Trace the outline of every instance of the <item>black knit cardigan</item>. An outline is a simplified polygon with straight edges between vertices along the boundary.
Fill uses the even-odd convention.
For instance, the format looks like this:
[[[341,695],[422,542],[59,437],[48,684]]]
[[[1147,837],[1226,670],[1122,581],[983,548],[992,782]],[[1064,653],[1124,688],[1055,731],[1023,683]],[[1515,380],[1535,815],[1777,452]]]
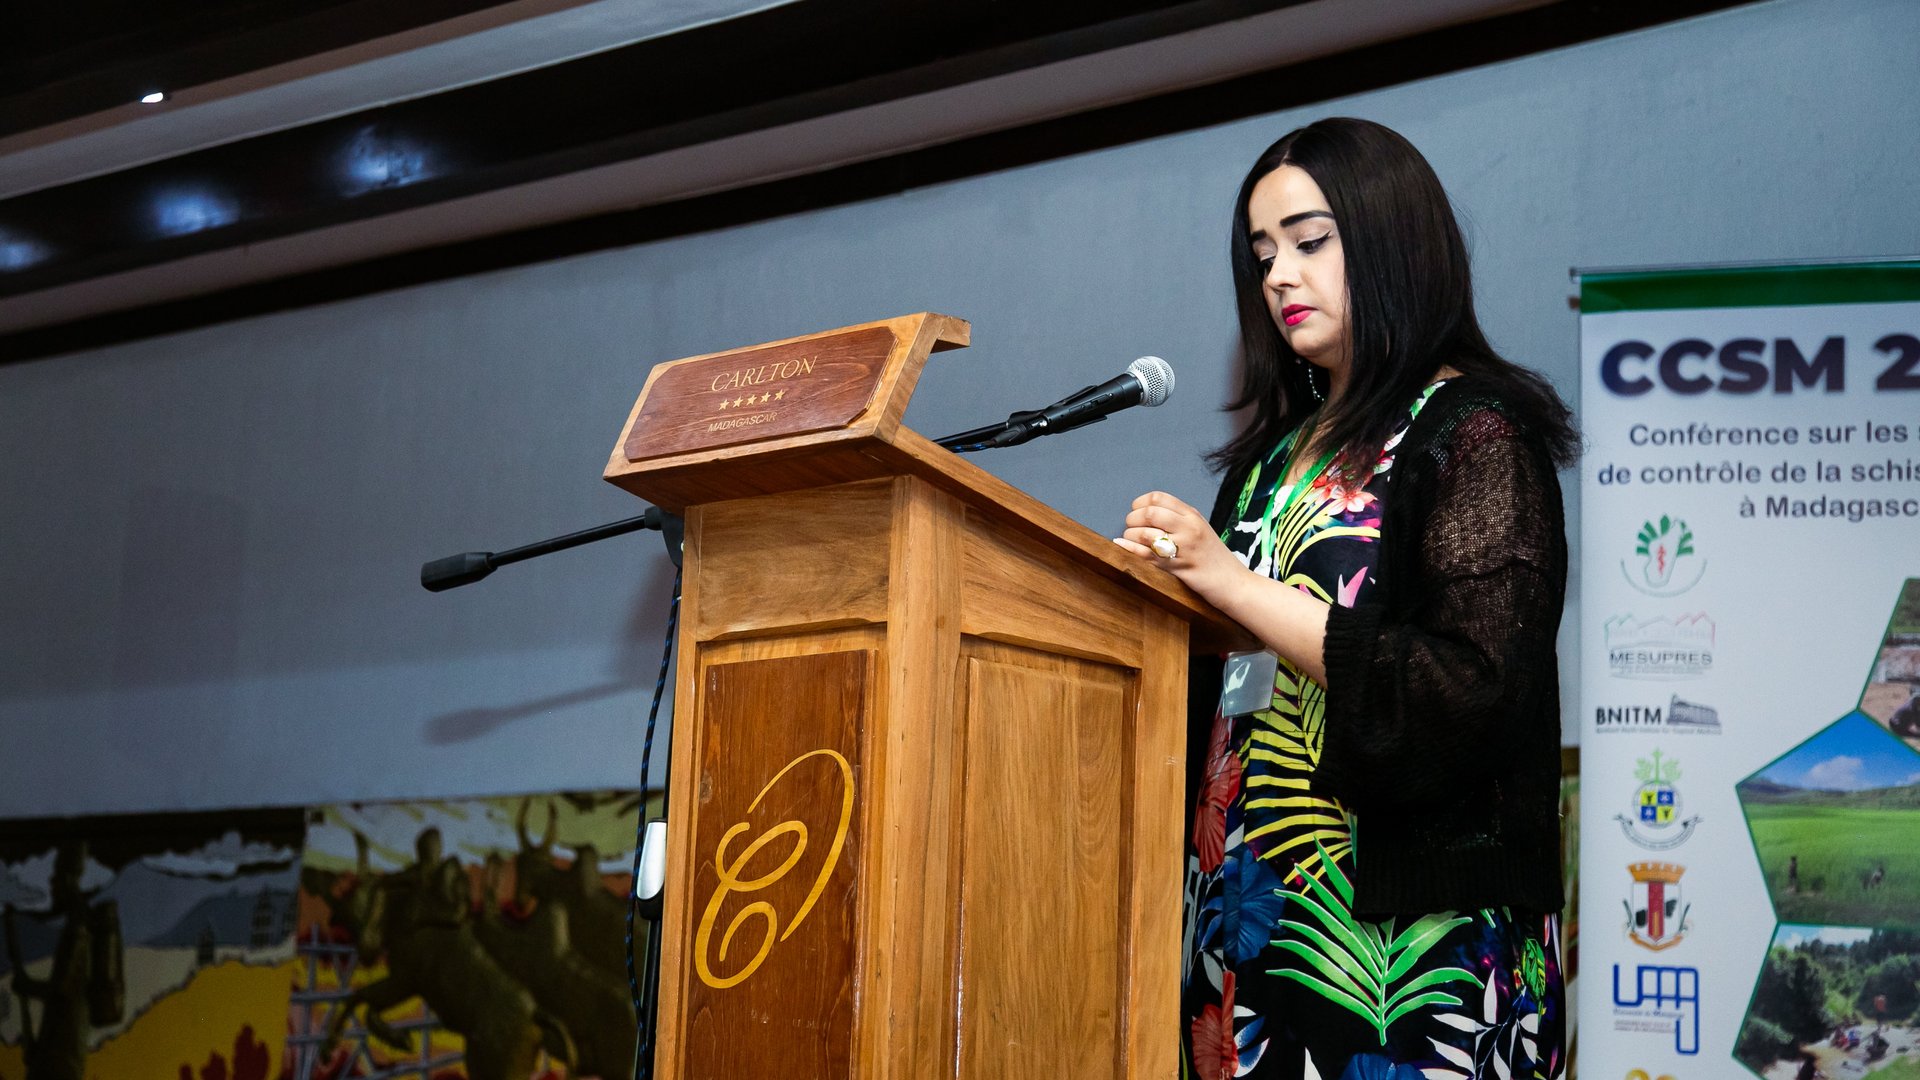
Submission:
[[[1396,450],[1381,528],[1378,589],[1354,608],[1331,608],[1323,653],[1327,677],[1324,740],[1314,787],[1342,801],[1355,818],[1355,913],[1369,918],[1504,906],[1528,914],[1559,911],[1562,905],[1558,823],[1559,695],[1555,638],[1564,602],[1567,555],[1560,488],[1548,453],[1488,386],[1459,376],[1435,393]],[[1189,814],[1219,690],[1218,665],[1196,657],[1189,725]],[[1230,469],[1211,515],[1217,531],[1229,525],[1245,473]]]

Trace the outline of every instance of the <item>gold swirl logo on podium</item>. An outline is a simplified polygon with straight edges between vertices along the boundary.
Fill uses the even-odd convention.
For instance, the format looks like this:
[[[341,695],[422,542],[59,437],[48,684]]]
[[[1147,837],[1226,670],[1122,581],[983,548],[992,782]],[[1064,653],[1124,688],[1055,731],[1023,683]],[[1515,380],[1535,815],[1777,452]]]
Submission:
[[[718,841],[712,861],[719,879],[700,919],[693,945],[696,972],[704,984],[716,989],[727,989],[749,978],[763,963],[776,943],[790,937],[806,919],[840,861],[851,819],[854,791],[852,768],[846,757],[829,748],[806,753],[788,763],[763,787],[747,808],[750,813],[785,776],[808,759],[825,756],[836,766],[842,781],[840,816],[827,855],[803,903],[784,924],[772,903],[763,899],[749,903],[730,920],[719,941],[717,962],[726,963],[735,937],[752,917],[762,919],[762,936],[753,957],[732,975],[716,975],[711,967],[712,936],[722,905],[732,895],[760,892],[781,880],[800,863],[810,843],[807,824],[792,818],[767,829],[730,859],[728,849],[750,826],[745,821],[732,825]],[[777,867],[756,877],[742,878],[748,864],[767,846],[786,836],[794,837],[793,847]]]

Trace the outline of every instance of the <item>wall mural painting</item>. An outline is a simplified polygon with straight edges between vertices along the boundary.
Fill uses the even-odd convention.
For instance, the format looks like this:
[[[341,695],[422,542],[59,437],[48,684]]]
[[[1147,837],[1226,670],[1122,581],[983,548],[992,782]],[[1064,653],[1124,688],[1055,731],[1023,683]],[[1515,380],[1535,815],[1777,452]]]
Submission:
[[[492,1080],[631,1077],[635,1027],[622,948],[639,792],[601,791],[449,801],[370,803],[230,811],[0,821],[0,1080],[343,1080],[350,1077]],[[635,957],[645,956],[645,922],[636,927]]]
[[[0,821],[0,1080],[69,1080],[152,1077],[158,1080],[262,1080],[282,1074],[289,991],[295,966],[294,931],[304,812],[281,809]]]
[[[623,947],[638,793],[615,791],[453,801],[337,805],[313,810],[299,880],[298,971],[287,1023],[288,1075],[296,1080],[403,1075],[440,1080],[631,1076],[636,1034]],[[644,923],[636,927],[635,960],[645,956]]]

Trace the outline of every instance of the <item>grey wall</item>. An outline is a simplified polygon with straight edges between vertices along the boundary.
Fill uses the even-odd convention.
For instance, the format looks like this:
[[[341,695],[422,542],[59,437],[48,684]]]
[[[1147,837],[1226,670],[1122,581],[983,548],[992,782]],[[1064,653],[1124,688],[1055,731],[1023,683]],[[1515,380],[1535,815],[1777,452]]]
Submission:
[[[1575,392],[1575,330],[1568,267],[1857,256],[1920,251],[1914,176],[1920,176],[1919,6],[1907,0],[1779,0],[1668,27],[1352,98],[797,217],[370,297],[0,371],[0,816],[463,794],[632,784],[671,579],[657,536],[630,537],[504,570],[480,587],[430,596],[415,583],[422,559],[468,548],[500,548],[632,513],[638,504],[597,478],[647,369],[662,360],[929,308],[972,319],[975,346],[934,358],[907,420],[935,435],[1046,401],[1154,351],[1176,364],[1180,390],[1166,407],[977,460],[1106,534],[1138,491],[1158,486],[1203,502],[1213,487],[1197,457],[1226,436],[1233,336],[1224,260],[1225,215],[1241,171],[1279,133],[1323,114],[1358,114],[1395,126],[1426,151],[1463,209],[1476,250],[1483,319],[1498,345]],[[1576,597],[1563,633],[1565,655],[1581,620]]]

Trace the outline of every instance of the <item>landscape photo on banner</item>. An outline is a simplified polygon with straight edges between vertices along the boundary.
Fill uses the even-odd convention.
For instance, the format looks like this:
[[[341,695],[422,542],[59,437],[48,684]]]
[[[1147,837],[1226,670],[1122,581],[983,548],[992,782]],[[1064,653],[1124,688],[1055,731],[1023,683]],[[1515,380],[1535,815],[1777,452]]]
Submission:
[[[1906,582],[1888,625],[1860,704],[1861,711],[1920,751],[1920,577]]]

